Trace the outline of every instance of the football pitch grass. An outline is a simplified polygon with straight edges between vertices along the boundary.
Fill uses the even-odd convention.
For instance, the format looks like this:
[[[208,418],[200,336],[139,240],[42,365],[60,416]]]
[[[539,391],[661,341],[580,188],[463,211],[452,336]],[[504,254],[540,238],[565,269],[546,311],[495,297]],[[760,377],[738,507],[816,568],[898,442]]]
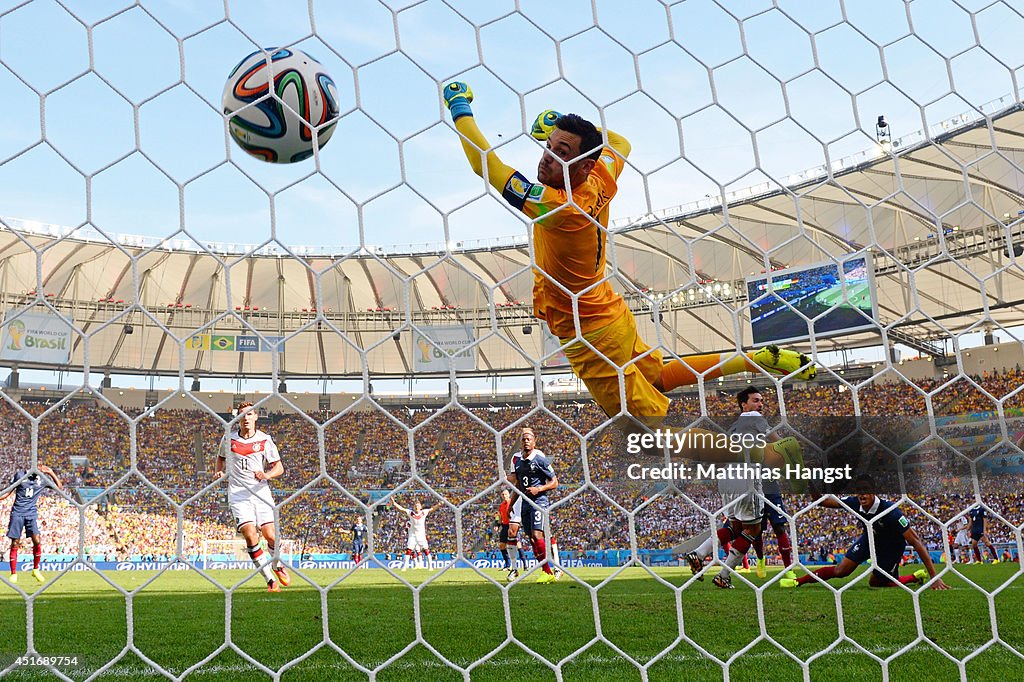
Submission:
[[[415,604],[418,600],[423,638],[441,654],[464,668],[502,645],[507,636],[503,591],[468,568],[439,574],[418,569],[399,574],[416,586],[433,577],[417,594],[382,570],[357,570],[324,595],[297,576],[281,593],[269,594],[259,578],[247,580],[233,591],[230,624],[231,639],[237,646],[274,671],[317,646],[326,635],[363,667],[376,668],[416,641]],[[576,569],[577,578],[599,589],[595,595],[567,575],[555,584],[537,585],[534,573],[507,589],[509,626],[520,643],[557,664],[600,633],[624,652],[644,664],[669,647],[669,652],[649,668],[649,680],[722,680],[722,668],[685,640],[679,641],[678,600],[686,637],[723,660],[742,649],[760,634],[756,593],[737,579],[735,591],[718,590],[706,579],[677,592],[654,579],[642,568],[630,567],[609,581],[614,569]],[[139,590],[156,573],[110,572],[110,579],[133,593],[134,646],[176,676],[209,655],[225,642],[226,600],[220,589],[192,571],[167,571]],[[62,670],[73,679],[84,679],[121,652],[128,640],[126,599],[93,573],[77,571],[47,582],[34,600],[34,639],[37,652],[52,656],[78,656],[80,667]],[[947,575],[950,591],[919,591],[924,633],[956,659],[964,659],[991,641],[993,617],[1003,642],[1024,652],[1024,583],[1018,563],[960,567],[964,575],[986,591],[1007,585],[994,599],[994,616],[983,593],[956,575]],[[775,583],[762,593],[766,633],[802,660],[829,646],[840,634],[836,594],[819,584],[784,590]],[[912,595],[901,589],[871,589],[862,578],[842,595],[843,633],[876,656],[886,659],[918,637]],[[640,672],[612,648],[598,641],[561,666],[567,680],[640,680]],[[730,665],[730,680],[803,680],[800,666],[776,646],[762,640]],[[882,667],[847,640],[809,665],[813,680],[873,680],[882,678]],[[473,680],[554,680],[555,673],[511,641],[487,662],[471,669]],[[944,655],[923,642],[889,663],[890,680],[959,680],[958,668]],[[0,658],[5,666],[26,650],[26,600],[7,585],[0,585]],[[380,680],[457,680],[463,677],[418,643],[377,674]],[[325,646],[281,674],[283,680],[356,680],[368,678],[334,650]],[[968,680],[1018,680],[1024,661],[997,642],[967,662]],[[187,680],[255,680],[269,677],[230,648],[189,674]],[[125,680],[163,678],[130,652],[96,679]],[[688,568],[658,568],[655,572],[676,587],[691,579]],[[7,675],[7,680],[56,679],[46,670],[25,668]],[[211,571],[210,576],[228,586],[247,577],[243,571]],[[324,586],[344,575],[342,571],[309,571],[309,577]],[[18,583],[24,590],[40,589],[26,572]],[[756,584],[764,583],[751,573],[743,575]],[[502,572],[491,570],[487,574],[501,581]],[[831,581],[838,588],[851,581]]]
[[[828,308],[834,307],[851,309],[860,303],[860,307],[866,311],[871,311],[870,287],[868,282],[857,284],[848,284],[847,289],[848,301],[844,296],[842,286],[836,285],[817,294],[814,298],[814,302]]]

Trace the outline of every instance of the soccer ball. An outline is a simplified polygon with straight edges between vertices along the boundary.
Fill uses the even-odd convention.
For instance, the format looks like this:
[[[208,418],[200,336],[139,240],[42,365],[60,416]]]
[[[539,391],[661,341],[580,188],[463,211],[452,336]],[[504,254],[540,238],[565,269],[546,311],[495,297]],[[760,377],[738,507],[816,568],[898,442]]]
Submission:
[[[293,163],[313,156],[314,136],[318,136],[318,143],[321,148],[328,142],[336,125],[339,112],[336,85],[317,60],[300,50],[287,48],[270,48],[247,55],[231,72],[223,90],[223,109],[231,136],[239,146],[249,154],[264,161],[280,163]],[[271,69],[274,82],[273,97],[268,93]]]

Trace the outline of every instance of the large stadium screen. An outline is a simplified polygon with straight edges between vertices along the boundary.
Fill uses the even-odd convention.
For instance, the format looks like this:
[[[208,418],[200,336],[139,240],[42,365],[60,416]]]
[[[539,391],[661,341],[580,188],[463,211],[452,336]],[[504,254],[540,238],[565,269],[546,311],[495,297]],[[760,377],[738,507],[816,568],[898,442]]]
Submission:
[[[872,321],[877,320],[877,301],[871,264],[865,256],[857,256],[837,264],[832,262],[796,269],[779,270],[771,273],[772,285],[770,293],[766,276],[748,278],[746,282],[750,311],[752,337],[754,345],[805,340],[809,337],[807,320],[810,320],[814,335],[819,338],[876,328]]]

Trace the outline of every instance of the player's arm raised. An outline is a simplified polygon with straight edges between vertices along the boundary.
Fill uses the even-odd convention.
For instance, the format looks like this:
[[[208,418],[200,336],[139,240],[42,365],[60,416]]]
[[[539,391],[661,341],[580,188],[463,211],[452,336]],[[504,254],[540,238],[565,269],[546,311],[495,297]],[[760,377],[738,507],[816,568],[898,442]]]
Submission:
[[[60,480],[56,474],[53,469],[46,465],[40,464],[38,468],[40,472],[45,474],[53,481],[56,486],[57,490],[64,490]]]
[[[628,158],[631,151],[631,145],[626,138],[610,130],[598,128],[598,130],[604,132],[607,138],[607,145],[624,158]]]
[[[393,507],[399,511],[408,514],[410,510],[400,505],[396,500],[392,499],[390,502]]]
[[[11,478],[8,486],[8,490],[0,496],[0,501],[4,500],[16,491],[18,482],[17,473],[15,473]]]
[[[489,182],[498,192],[503,193],[510,178],[516,171],[501,160],[479,128],[475,120],[470,104],[473,100],[473,92],[466,83],[454,82],[444,86],[443,93],[444,100],[451,114],[456,130],[460,133],[463,150],[474,172]]]
[[[542,112],[537,116],[531,128],[531,136],[540,141],[546,141],[555,129],[555,124],[562,114],[554,110],[549,109]],[[597,130],[605,135],[607,142],[607,146],[624,159],[628,158],[631,151],[631,145],[625,137],[611,130],[597,127]],[[624,166],[613,160],[606,163],[609,171],[616,179]]]
[[[941,590],[950,589],[940,578],[936,578],[936,571],[930,555],[917,533],[913,528],[907,528],[903,534],[905,541],[916,551],[929,575],[934,580],[931,584],[931,589]]]

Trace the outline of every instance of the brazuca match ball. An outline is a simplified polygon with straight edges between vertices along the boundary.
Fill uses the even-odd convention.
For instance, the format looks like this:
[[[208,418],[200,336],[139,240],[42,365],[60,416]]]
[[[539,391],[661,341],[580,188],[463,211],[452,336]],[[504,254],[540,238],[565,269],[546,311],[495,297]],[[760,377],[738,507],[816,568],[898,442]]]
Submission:
[[[301,50],[286,48],[269,48],[249,54],[231,72],[223,90],[223,109],[232,139],[249,154],[264,161],[280,163],[293,163],[313,156],[315,136],[321,149],[328,142],[336,126],[339,111],[336,85],[318,61]],[[269,95],[271,68],[274,82],[273,94],[278,98]]]

